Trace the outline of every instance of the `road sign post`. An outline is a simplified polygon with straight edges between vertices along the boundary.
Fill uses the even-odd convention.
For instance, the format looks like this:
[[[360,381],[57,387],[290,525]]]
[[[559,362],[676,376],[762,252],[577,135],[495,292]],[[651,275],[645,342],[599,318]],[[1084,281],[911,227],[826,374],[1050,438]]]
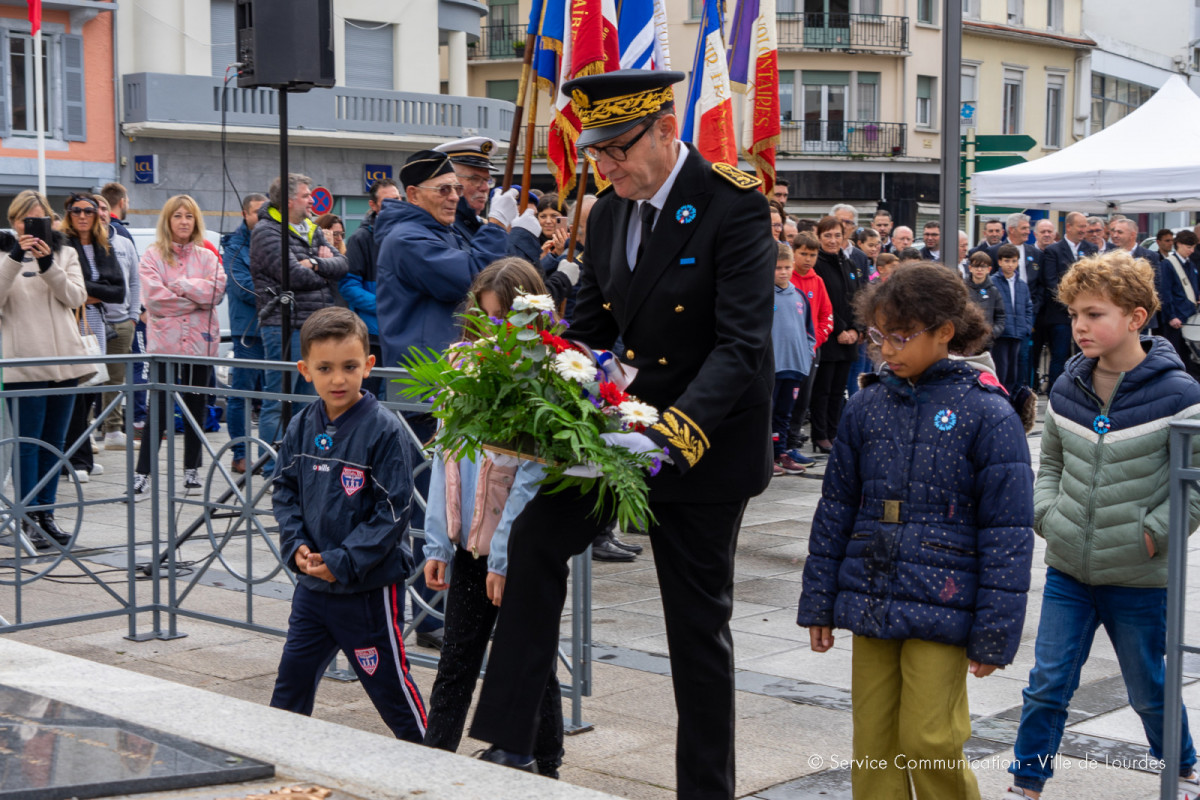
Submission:
[[[992,134],[977,135],[971,128],[961,139],[962,160],[959,173],[963,176],[963,212],[968,218],[968,230],[974,237],[975,217],[977,213],[1003,213],[1004,209],[997,207],[976,208],[970,201],[970,192],[967,184],[976,172],[996,170],[1026,162],[1027,158],[1020,154],[1029,151],[1037,144],[1033,137],[1023,134],[996,135]]]

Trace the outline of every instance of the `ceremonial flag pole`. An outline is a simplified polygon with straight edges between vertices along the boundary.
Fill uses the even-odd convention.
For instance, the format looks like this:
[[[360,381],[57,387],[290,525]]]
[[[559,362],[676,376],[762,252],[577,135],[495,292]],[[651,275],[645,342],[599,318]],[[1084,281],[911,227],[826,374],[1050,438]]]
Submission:
[[[704,0],[704,5],[683,124],[682,139],[694,144],[702,156],[712,162],[723,162],[736,167],[738,162],[733,120],[732,97],[726,60],[723,33],[723,0]]]
[[[540,32],[543,5],[541,0],[534,0],[527,27],[526,38],[521,75],[519,83],[502,184],[502,188],[505,192],[511,187],[517,149],[520,137],[525,103],[529,88],[534,79],[532,63]],[[536,87],[533,92],[536,99]]]
[[[762,191],[769,196],[775,181],[775,149],[780,140],[781,124],[775,0],[737,0],[730,38],[730,48],[728,53],[729,75],[733,90],[741,93],[744,99],[742,121],[742,152],[762,180]]]
[[[522,179],[519,207],[520,213],[524,213],[528,206],[529,191],[531,180],[531,174],[534,146],[534,140],[536,129],[536,120],[538,100],[538,94],[535,87],[530,102],[530,111],[526,133]]]
[[[35,123],[37,150],[38,190],[44,196],[46,191],[45,137],[44,124],[44,84],[42,42],[40,33],[42,12],[41,0],[28,0],[28,13],[32,32],[34,55]]]

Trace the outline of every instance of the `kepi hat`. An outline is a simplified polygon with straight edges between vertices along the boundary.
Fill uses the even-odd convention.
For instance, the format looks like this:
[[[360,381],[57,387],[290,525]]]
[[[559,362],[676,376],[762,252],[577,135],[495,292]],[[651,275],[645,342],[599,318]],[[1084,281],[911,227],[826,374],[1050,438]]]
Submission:
[[[572,97],[572,105],[581,124],[581,131],[576,146],[582,148],[615,138],[633,129],[647,117],[674,103],[674,94],[671,86],[683,80],[685,75],[679,71],[627,69],[576,78],[563,84],[562,91]]]

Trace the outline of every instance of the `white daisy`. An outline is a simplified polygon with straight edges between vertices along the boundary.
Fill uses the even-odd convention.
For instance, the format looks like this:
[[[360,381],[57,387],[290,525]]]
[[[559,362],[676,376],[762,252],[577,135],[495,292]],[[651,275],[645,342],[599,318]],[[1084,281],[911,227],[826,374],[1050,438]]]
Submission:
[[[637,425],[651,426],[659,422],[659,416],[655,408],[651,405],[634,400],[628,400],[617,407],[621,417],[622,423],[632,426]]]
[[[573,380],[580,383],[586,383],[595,380],[596,369],[588,356],[574,349],[569,349],[555,355],[553,361],[553,369],[561,376],[569,380]]]
[[[530,310],[543,311],[552,311],[554,307],[553,299],[549,295],[541,294],[520,294],[514,299],[511,310],[518,311]]]

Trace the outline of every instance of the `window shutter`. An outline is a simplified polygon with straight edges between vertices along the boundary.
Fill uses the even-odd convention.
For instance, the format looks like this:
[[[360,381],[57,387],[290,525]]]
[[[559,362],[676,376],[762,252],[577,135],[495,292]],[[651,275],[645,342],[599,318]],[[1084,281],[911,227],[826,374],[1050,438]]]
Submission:
[[[210,0],[211,73],[213,77],[223,79],[227,67],[236,60],[235,27],[235,0]]]
[[[11,135],[10,108],[10,96],[11,82],[9,37],[7,31],[0,32],[0,136],[6,137]]]
[[[65,141],[86,141],[86,116],[84,82],[84,64],[82,35],[65,34],[61,36],[63,88],[63,131]]]
[[[346,84],[349,88],[394,90],[394,79],[393,25],[347,20],[345,24],[345,50]]]

